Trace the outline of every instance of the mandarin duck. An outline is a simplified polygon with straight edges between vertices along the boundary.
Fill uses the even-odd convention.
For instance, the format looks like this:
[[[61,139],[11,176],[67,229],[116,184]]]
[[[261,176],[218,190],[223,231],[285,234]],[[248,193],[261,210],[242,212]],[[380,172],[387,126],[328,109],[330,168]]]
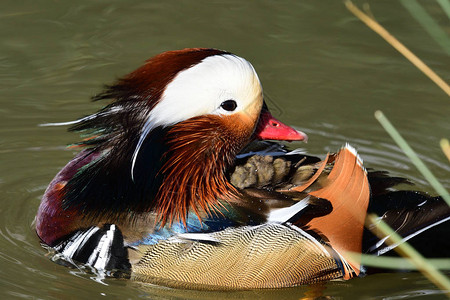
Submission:
[[[348,253],[362,252],[379,254],[390,247],[363,230],[367,209],[377,212],[405,238],[449,219],[449,210],[440,199],[414,192],[393,192],[388,190],[405,179],[388,176],[385,172],[368,172],[353,147],[346,145],[335,154],[329,154],[323,160],[286,149],[278,143],[262,140],[305,141],[307,136],[275,119],[264,102],[262,88],[255,70],[248,61],[226,51],[199,48],[165,52],[150,59],[141,67],[109,86],[92,100],[111,100],[109,104],[99,111],[75,121],[48,125],[71,125],[70,130],[81,132],[85,138],[74,146],[83,148],[56,176],[45,191],[36,218],[36,231],[42,243],[54,249],[64,260],[87,265],[96,270],[141,281],[179,287],[206,289],[238,289],[287,287],[334,279],[348,279],[363,274],[360,262]]]

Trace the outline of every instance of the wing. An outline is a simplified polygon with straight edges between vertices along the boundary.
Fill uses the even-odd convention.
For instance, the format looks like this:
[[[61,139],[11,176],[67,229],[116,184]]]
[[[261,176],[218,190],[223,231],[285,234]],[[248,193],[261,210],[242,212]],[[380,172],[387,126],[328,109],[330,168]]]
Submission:
[[[154,245],[141,246],[131,252],[142,257],[137,264],[133,265],[132,278],[136,280],[161,284],[178,287],[185,287],[207,289],[227,289],[278,288],[310,283],[343,277],[341,269],[335,258],[337,255],[332,248],[325,244],[319,242],[307,232],[293,225],[272,223],[268,223],[257,226],[247,226],[232,228],[209,234],[209,238],[205,240],[205,236],[184,238],[174,238],[162,241]]]

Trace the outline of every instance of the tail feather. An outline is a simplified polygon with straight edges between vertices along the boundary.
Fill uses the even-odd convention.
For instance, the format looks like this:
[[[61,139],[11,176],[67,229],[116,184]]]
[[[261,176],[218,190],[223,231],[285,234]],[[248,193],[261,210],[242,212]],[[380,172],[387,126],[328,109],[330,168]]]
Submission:
[[[410,242],[419,252],[428,257],[450,257],[450,248],[445,237],[449,237],[450,229],[449,223],[450,217],[450,208],[441,197],[431,197],[425,193],[410,191],[395,191],[372,199],[367,211],[375,213],[380,216],[382,220],[397,232],[406,241]],[[367,230],[364,234],[363,247],[363,252],[377,255],[381,255],[393,249],[396,245],[389,246],[372,234]]]

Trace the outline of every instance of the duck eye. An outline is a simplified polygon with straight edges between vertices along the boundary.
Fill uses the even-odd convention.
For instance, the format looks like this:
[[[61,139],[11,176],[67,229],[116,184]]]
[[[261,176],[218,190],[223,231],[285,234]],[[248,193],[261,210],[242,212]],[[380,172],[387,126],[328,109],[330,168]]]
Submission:
[[[227,111],[234,111],[236,109],[237,105],[237,103],[233,100],[227,100],[223,102],[222,102],[220,106],[222,108]]]

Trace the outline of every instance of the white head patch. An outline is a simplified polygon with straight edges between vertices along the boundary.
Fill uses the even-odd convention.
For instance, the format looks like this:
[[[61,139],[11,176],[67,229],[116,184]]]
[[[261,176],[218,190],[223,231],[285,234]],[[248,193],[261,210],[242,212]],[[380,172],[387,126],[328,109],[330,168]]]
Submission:
[[[221,115],[232,114],[245,111],[249,107],[262,104],[262,88],[255,70],[249,62],[242,58],[230,54],[209,56],[199,63],[178,73],[165,89],[158,104],[149,112],[146,122],[142,130],[139,141],[133,155],[131,172],[133,177],[134,166],[140,147],[151,130],[159,126],[169,126],[193,117],[210,114]],[[237,105],[236,109],[230,112],[221,108],[221,103],[227,100],[234,100]]]

